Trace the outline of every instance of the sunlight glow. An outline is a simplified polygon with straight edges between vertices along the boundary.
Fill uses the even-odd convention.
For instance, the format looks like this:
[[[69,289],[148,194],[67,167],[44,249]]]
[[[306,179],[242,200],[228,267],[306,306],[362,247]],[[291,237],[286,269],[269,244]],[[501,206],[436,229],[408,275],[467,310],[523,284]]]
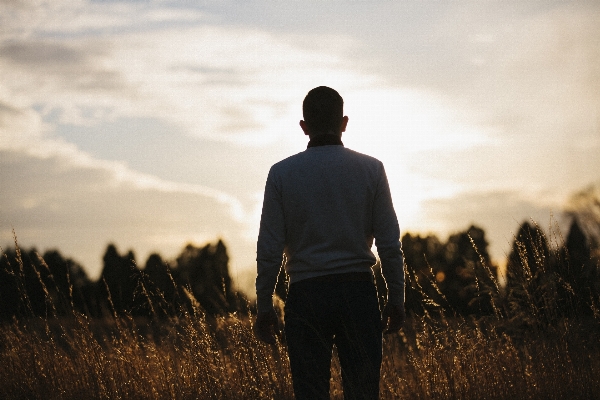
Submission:
[[[351,148],[378,158],[384,163],[396,209],[402,227],[417,231],[427,229],[421,205],[424,201],[433,198],[444,198],[453,196],[462,190],[461,186],[451,182],[422,177],[419,171],[421,164],[435,165],[436,161],[429,153],[434,150],[454,151],[490,143],[491,139],[484,133],[460,120],[460,115],[443,104],[441,100],[429,94],[414,91],[393,89],[374,89],[355,91],[345,94],[346,113],[350,119],[347,130],[343,137],[344,143]]]

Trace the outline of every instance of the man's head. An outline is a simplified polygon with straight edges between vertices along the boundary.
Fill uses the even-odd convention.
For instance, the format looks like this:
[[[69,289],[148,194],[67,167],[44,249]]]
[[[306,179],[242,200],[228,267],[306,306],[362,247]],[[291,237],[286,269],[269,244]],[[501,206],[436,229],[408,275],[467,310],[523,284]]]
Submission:
[[[330,134],[340,136],[345,130],[348,119],[343,113],[343,100],[339,93],[333,89],[325,86],[320,86],[309,91],[303,102],[303,116],[304,120],[299,122],[304,132],[311,137],[323,134]]]

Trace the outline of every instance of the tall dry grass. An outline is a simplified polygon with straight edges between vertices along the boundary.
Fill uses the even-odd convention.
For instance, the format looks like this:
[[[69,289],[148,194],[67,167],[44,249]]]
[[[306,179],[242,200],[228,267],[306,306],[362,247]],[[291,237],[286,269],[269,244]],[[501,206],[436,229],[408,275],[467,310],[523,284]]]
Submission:
[[[286,348],[283,340],[273,347],[257,342],[251,331],[251,319],[234,315],[218,318],[208,318],[199,307],[194,315],[182,311],[176,319],[136,320],[130,317],[116,317],[105,320],[95,320],[74,312],[68,317],[33,318],[4,324],[0,329],[0,399],[293,399],[293,394]],[[481,319],[449,317],[433,308],[421,316],[411,316],[401,334],[385,336],[381,382],[381,399],[600,399],[600,352],[598,316],[554,319],[552,324],[540,323],[522,326],[522,319],[532,318],[532,305],[516,309],[513,303],[511,314],[500,311]],[[343,399],[338,361],[335,357],[332,366],[331,394],[334,399]],[[501,288],[497,288],[494,297],[501,299]]]

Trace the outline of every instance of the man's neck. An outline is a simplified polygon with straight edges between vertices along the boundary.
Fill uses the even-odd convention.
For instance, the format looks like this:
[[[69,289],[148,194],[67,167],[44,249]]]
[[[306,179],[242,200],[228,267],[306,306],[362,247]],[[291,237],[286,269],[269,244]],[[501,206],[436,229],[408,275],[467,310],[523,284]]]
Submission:
[[[339,145],[343,146],[340,136],[328,134],[322,134],[311,137],[309,142],[307,148],[320,146],[331,145]]]

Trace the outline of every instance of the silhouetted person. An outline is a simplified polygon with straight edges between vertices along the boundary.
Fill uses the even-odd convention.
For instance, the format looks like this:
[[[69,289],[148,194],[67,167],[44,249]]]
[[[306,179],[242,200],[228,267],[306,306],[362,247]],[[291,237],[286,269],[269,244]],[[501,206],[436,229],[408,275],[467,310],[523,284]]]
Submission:
[[[330,371],[333,344],[337,347],[342,373],[345,399],[378,399],[383,325],[387,325],[386,332],[398,332],[404,321],[404,269],[399,229],[383,164],[374,158],[346,149],[340,141],[349,119],[343,113],[343,99],[334,89],[319,87],[310,91],[304,99],[301,128],[310,139],[307,149],[272,166],[267,179],[257,247],[257,277],[256,282],[258,314],[255,325],[255,336],[268,343],[274,343],[277,317],[271,300],[284,254],[286,258],[285,268],[290,281],[285,308],[285,330],[296,399],[329,399]],[[388,287],[388,301],[384,309],[383,324],[371,268],[377,261],[371,250],[374,239]]]

